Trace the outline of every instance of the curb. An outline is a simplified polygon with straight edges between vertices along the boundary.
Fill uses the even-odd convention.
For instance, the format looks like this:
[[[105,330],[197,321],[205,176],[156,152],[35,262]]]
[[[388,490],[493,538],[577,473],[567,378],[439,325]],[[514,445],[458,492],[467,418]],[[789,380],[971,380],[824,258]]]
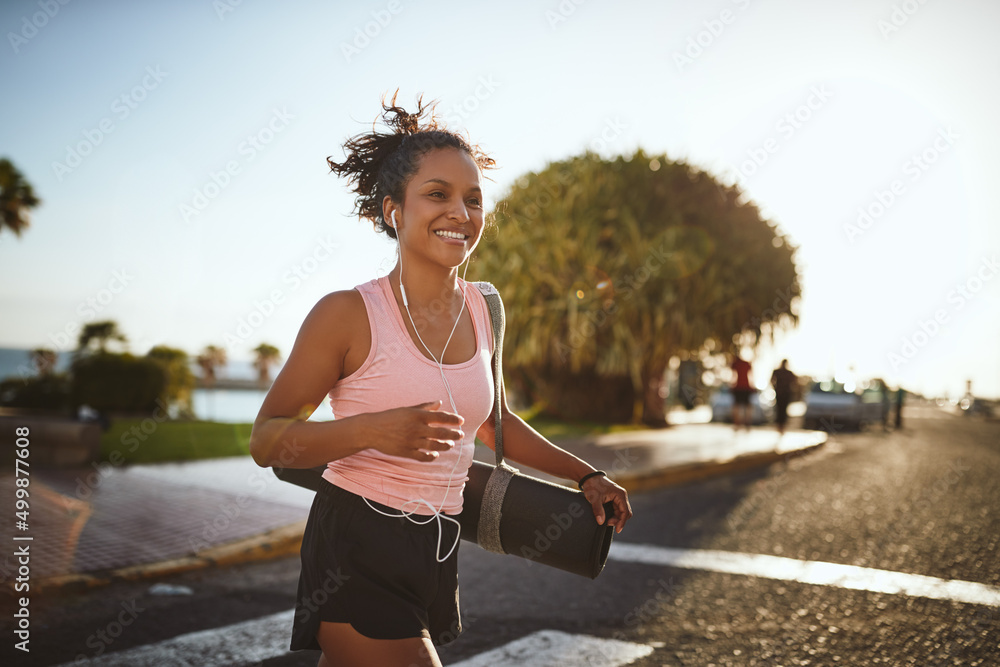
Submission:
[[[122,581],[133,581],[171,575],[216,566],[227,566],[250,562],[263,561],[299,553],[306,520],[283,526],[233,542],[216,546],[202,551],[192,556],[92,573],[60,575],[43,579],[34,585],[43,593],[75,593]]]
[[[782,453],[776,452],[757,453],[744,455],[722,462],[706,462],[674,467],[643,475],[622,477],[614,481],[631,493],[653,490],[667,486],[675,486],[740,472],[768,465],[780,461],[810,453],[826,444],[826,440],[816,444]]]
[[[243,563],[263,561],[298,554],[300,550],[306,522],[302,521],[199,552],[193,556],[93,573],[61,575],[44,579],[35,584],[41,592],[62,594],[80,592],[122,581],[134,581],[171,575],[216,566],[229,566]],[[727,461],[699,463],[665,469],[650,474],[618,478],[613,480],[630,492],[648,491],[669,486],[675,486],[740,472],[810,453],[825,445],[825,441],[784,453],[772,452],[744,455]]]

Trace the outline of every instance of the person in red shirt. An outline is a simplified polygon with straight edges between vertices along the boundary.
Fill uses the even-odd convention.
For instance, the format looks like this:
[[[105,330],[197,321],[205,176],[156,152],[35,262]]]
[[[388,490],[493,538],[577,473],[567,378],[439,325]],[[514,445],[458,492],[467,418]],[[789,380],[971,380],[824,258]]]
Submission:
[[[734,353],[731,368],[735,374],[735,379],[731,387],[733,398],[733,415],[734,429],[738,431],[741,426],[749,431],[752,416],[750,410],[750,397],[754,390],[751,380],[751,364],[742,358],[739,353]]]

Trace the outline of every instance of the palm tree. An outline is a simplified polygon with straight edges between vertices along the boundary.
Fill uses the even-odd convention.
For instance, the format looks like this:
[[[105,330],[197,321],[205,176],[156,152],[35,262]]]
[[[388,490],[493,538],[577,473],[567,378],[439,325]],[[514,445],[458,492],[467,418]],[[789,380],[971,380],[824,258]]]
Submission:
[[[504,363],[512,385],[563,418],[641,421],[664,425],[662,379],[672,356],[697,356],[713,349],[721,350],[741,339],[755,345],[761,338],[797,321],[792,306],[800,291],[792,248],[735,186],[723,186],[707,173],[663,155],[650,156],[641,151],[607,161],[590,152],[552,165],[518,179],[493,213],[499,232],[472,264],[469,274],[496,284],[508,308]]]
[[[58,360],[58,352],[50,348],[35,348],[30,351],[32,361],[41,377],[51,376]]]
[[[227,355],[225,349],[212,345],[208,345],[203,350],[196,358],[196,362],[201,369],[203,382],[210,391],[208,395],[210,401],[209,410],[211,414],[206,417],[214,419],[216,415],[215,406],[215,394],[214,387],[216,380],[216,368],[223,366],[227,363]]]
[[[0,160],[0,235],[4,228],[8,228],[18,237],[29,224],[29,209],[38,206],[41,202],[35,195],[32,187],[9,159],[4,158]]]
[[[225,349],[213,345],[209,345],[204,348],[201,354],[196,357],[196,362],[202,370],[202,378],[204,383],[210,387],[214,386],[216,379],[216,368],[223,366],[227,363],[227,355]]]
[[[260,384],[265,385],[271,383],[270,372],[270,366],[280,358],[280,354],[278,348],[272,345],[266,343],[262,343],[252,350],[256,354],[254,365],[258,372],[258,380]]]
[[[127,342],[126,336],[120,331],[116,322],[112,320],[104,321],[85,324],[78,337],[78,343],[75,355],[79,357],[92,350],[93,345],[96,341],[97,352],[106,354],[108,342],[115,341],[123,344]]]

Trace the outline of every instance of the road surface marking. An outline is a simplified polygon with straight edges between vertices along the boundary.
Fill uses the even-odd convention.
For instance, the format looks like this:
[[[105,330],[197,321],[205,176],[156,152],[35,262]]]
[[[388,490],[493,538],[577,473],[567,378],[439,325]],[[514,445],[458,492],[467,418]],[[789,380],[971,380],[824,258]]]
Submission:
[[[609,554],[609,560],[639,563],[753,576],[818,585],[835,586],[850,589],[895,594],[1000,607],[1000,588],[978,583],[882,570],[871,568],[817,561],[809,561],[766,555],[706,550],[668,548],[650,545],[615,542]]]
[[[505,645],[455,664],[451,667],[579,667],[583,665],[590,667],[615,667],[628,664],[653,652],[653,647],[628,642],[549,630],[542,630],[513,641]]]
[[[289,653],[288,649],[294,610],[290,610],[224,627],[189,633],[160,642],[100,656],[82,664],[104,667],[147,667],[167,665],[189,665],[201,667],[231,667],[237,665],[251,665]],[[653,653],[653,647],[622,641],[544,630],[532,634],[459,663],[453,667],[553,667],[617,667]],[[79,663],[69,662],[59,667],[68,667]]]
[[[189,665],[203,667],[230,667],[234,665],[250,665],[288,653],[294,610],[289,610],[224,627],[189,633],[161,642],[103,655],[82,664],[104,667],[147,667],[167,665]],[[69,667],[78,663],[71,662],[59,667]]]

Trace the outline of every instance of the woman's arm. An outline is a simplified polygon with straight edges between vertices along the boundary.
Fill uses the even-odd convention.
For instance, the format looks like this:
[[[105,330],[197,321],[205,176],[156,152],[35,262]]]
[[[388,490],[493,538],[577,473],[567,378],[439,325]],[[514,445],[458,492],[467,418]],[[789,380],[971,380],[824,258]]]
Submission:
[[[595,468],[583,460],[553,444],[517,415],[502,407],[504,457],[518,463],[546,473],[553,476],[576,482],[590,472],[594,472]],[[494,448],[494,418],[492,415],[477,433],[478,437],[491,448]]]
[[[426,461],[436,460],[439,451],[449,450],[461,436],[461,416],[439,410],[440,402],[357,415],[326,422],[305,421],[343,374],[346,359],[357,368],[367,355],[371,342],[366,310],[361,296],[354,290],[330,293],[317,303],[304,320],[289,357],[270,388],[253,425],[249,447],[255,462],[262,467],[310,468],[348,456],[365,448],[374,447],[386,453]]]
[[[505,390],[501,387],[501,407],[504,457],[551,475],[576,482],[595,469],[584,461],[550,442],[518,416],[509,410],[506,403]],[[605,520],[604,503],[613,502],[615,506],[615,515],[607,522],[620,533],[632,513],[626,490],[606,477],[594,476],[584,483],[583,490],[599,524],[603,524]],[[493,413],[477,431],[477,437],[490,447],[494,449],[495,423]]]

